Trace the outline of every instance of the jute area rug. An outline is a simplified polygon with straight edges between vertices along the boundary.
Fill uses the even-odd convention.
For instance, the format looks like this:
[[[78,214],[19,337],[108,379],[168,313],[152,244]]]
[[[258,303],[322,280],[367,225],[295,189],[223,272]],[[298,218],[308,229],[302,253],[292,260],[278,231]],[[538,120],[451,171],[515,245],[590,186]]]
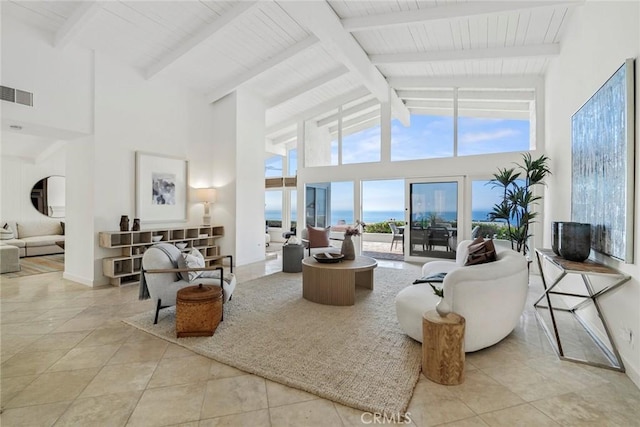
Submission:
[[[218,361],[282,384],[302,390],[347,406],[366,411],[391,414],[405,413],[419,377],[421,366],[421,345],[403,334],[396,321],[394,296],[417,277],[417,272],[377,267],[374,274],[374,291],[356,288],[356,302],[354,306],[339,307],[316,304],[302,298],[302,273],[279,273],[239,284],[231,300],[224,308],[224,320],[217,329],[213,337],[176,338],[174,308],[162,310],[158,324],[153,326],[153,312],[141,314],[123,321],[140,329]]]

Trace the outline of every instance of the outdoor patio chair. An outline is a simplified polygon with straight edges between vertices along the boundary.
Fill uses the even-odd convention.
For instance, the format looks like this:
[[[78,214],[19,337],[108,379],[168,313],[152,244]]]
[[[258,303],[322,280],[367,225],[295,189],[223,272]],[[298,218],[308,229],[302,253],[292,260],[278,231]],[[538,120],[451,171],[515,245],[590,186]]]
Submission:
[[[394,243],[397,247],[397,242],[401,242],[402,249],[404,253],[404,235],[402,232],[394,222],[388,222],[389,227],[391,228],[392,234],[391,251],[393,251],[394,247]]]

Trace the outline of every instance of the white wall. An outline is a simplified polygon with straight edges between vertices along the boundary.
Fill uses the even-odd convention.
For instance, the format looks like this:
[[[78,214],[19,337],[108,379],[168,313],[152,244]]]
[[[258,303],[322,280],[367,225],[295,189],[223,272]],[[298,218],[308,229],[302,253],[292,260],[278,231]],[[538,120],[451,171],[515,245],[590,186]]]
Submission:
[[[264,118],[265,104],[250,93],[238,91],[223,98],[212,105],[211,112],[211,119],[213,130],[212,144],[215,144],[213,159],[214,186],[218,188],[218,202],[213,205],[213,217],[221,220],[225,228],[225,236],[221,241],[222,253],[236,253],[236,265],[244,265],[265,259],[264,240]]]
[[[212,110],[203,95],[166,83],[160,76],[148,81],[139,71],[115,61],[108,56],[71,46],[61,49],[52,48],[52,35],[2,17],[2,62],[3,84],[35,92],[34,108],[3,103],[3,117],[18,123],[24,123],[37,134],[57,139],[74,140],[67,145],[68,155],[55,162],[58,169],[42,173],[30,171],[30,166],[11,160],[2,159],[2,216],[17,219],[39,214],[28,204],[28,190],[37,179],[50,174],[67,175],[67,235],[65,277],[89,285],[105,284],[108,280],[102,274],[102,258],[115,253],[98,247],[98,231],[117,230],[121,214],[135,217],[135,151],[141,151],[190,159],[190,175],[196,183],[213,184],[213,155],[217,143],[213,137],[210,116]],[[201,223],[203,205],[188,205],[189,222],[157,224],[143,223],[143,228],[196,225]],[[26,188],[24,199],[14,190],[17,186]],[[221,209],[229,198],[221,197],[216,206]],[[214,223],[228,227],[214,216]],[[235,215],[229,220],[235,223]]]
[[[29,27],[3,14],[2,19],[2,85],[19,89],[34,93],[34,106],[30,107],[6,102],[2,103],[3,122],[26,123],[38,134],[53,132],[59,137],[92,133],[92,85],[91,52],[74,46],[68,46],[64,49],[57,49],[52,46],[52,34],[47,32]]]
[[[546,129],[547,151],[552,161],[554,174],[550,179],[545,208],[547,221],[570,220],[571,180],[571,158],[570,117],[613,73],[628,58],[636,58],[636,159],[635,198],[636,214],[634,243],[635,251],[635,263],[625,264],[609,258],[600,258],[603,262],[633,277],[631,281],[601,299],[602,308],[618,346],[630,378],[640,387],[640,343],[636,340],[640,332],[640,243],[640,226],[637,221],[640,201],[640,157],[638,147],[640,131],[640,109],[637,102],[640,97],[640,2],[611,2],[587,1],[583,6],[576,8],[566,32],[560,56],[551,62],[546,79]],[[633,330],[634,341],[630,344],[621,340],[622,328]],[[545,226],[545,244],[550,248],[550,228]]]
[[[34,221],[41,220],[45,217],[33,207],[30,197],[32,187],[41,179],[53,175],[65,175],[66,152],[64,148],[42,162],[36,163],[31,159],[2,156],[1,161],[1,175],[0,198],[2,202],[0,208],[0,218],[5,221],[9,220],[18,221]]]
[[[206,131],[201,128],[206,125],[198,119],[209,109],[204,97],[188,90],[170,85],[160,80],[147,80],[136,70],[96,53],[95,58],[95,126],[93,158],[87,160],[94,163],[94,206],[95,270],[93,280],[98,283],[106,279],[102,276],[101,259],[105,256],[113,256],[114,252],[98,247],[97,231],[117,230],[121,215],[128,215],[130,219],[136,218],[135,203],[135,151],[141,151],[166,156],[188,159],[189,146],[195,139],[199,140]],[[202,213],[195,206],[188,206],[189,222],[153,223],[141,216],[143,229],[201,224]],[[190,165],[190,175],[207,176],[201,169],[211,167],[202,161]]]
[[[239,90],[237,94],[237,113],[236,168],[237,176],[236,193],[241,197],[236,197],[236,223],[240,225],[236,227],[237,261],[240,266],[265,259],[265,242],[264,233],[265,227],[264,212],[265,208],[264,197],[264,164],[265,152],[264,148],[265,122],[265,105],[263,101],[247,91]]]

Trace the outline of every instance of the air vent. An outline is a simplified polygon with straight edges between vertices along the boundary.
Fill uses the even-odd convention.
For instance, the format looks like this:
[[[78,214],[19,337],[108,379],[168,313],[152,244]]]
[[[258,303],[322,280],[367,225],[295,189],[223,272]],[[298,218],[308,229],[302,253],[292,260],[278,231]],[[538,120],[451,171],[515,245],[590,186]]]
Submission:
[[[1,90],[1,99],[8,102],[17,103],[28,106],[33,106],[33,93],[25,91],[4,86],[0,86]]]

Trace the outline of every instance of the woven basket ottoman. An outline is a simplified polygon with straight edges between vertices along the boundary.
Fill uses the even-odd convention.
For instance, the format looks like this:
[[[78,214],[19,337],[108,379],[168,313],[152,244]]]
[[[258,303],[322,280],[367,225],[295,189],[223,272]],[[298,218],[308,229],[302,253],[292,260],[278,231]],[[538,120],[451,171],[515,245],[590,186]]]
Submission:
[[[178,338],[184,337],[211,336],[213,335],[222,317],[222,289],[218,286],[200,284],[197,286],[192,286],[184,288],[178,291],[176,303],[176,330]]]

